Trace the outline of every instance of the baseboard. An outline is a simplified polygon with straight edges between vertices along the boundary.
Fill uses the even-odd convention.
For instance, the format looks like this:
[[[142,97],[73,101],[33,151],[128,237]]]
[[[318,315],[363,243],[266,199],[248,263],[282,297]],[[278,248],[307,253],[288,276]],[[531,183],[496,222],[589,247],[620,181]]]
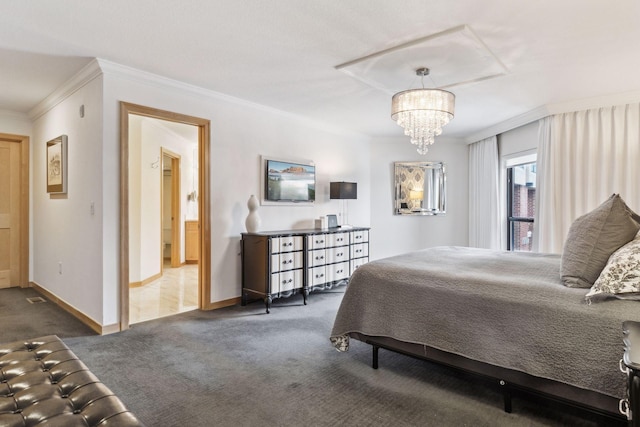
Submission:
[[[121,331],[119,323],[110,325],[103,326],[94,320],[55,295],[38,284],[34,282],[30,282],[30,286],[39,293],[55,304],[75,317],[84,324],[86,325],[99,335],[106,335]]]
[[[145,285],[149,283],[162,277],[162,272],[160,272],[156,274],[141,281],[137,282],[130,282],[129,285],[130,288],[140,287]]]
[[[198,264],[199,261],[197,260],[185,260],[185,263],[184,261],[183,265],[192,264]]]
[[[204,310],[211,310],[218,309],[235,305],[240,304],[241,300],[241,297],[236,297],[234,298],[233,298],[221,301],[205,304]]]

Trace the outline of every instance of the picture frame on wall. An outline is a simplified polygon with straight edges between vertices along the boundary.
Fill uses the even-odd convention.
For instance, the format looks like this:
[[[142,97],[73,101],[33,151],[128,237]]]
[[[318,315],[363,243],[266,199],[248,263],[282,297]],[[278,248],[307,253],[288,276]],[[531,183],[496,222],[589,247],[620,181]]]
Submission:
[[[67,192],[67,135],[62,135],[47,142],[46,147],[46,167],[47,193],[54,194],[63,194]]]

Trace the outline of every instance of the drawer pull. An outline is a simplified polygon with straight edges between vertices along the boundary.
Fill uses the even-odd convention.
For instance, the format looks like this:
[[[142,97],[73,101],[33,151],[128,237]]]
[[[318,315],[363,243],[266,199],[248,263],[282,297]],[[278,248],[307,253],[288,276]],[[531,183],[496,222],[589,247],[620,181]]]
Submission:
[[[342,257],[343,255],[342,251],[341,253],[337,253],[336,256],[338,257]]]
[[[324,274],[316,274],[315,276],[316,278],[320,278],[324,277]]]
[[[324,243],[324,240],[316,240],[315,243],[318,244]]]
[[[324,259],[324,256],[316,256],[315,258],[316,260],[320,260]]]
[[[286,260],[281,263],[283,264],[290,264],[294,261],[291,259],[287,260]]]

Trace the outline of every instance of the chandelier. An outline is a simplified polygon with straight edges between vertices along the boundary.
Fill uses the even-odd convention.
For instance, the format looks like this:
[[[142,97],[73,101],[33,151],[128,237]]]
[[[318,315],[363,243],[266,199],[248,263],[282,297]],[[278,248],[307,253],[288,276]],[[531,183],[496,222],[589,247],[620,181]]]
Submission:
[[[392,107],[391,118],[404,128],[404,133],[411,138],[411,143],[417,145],[417,152],[423,155],[427,153],[429,145],[434,144],[434,137],[442,133],[442,128],[454,117],[455,97],[453,93],[439,89],[424,89],[424,76],[429,74],[429,68],[420,68],[416,70],[416,75],[420,76],[422,81],[422,88],[403,91],[392,96]]]

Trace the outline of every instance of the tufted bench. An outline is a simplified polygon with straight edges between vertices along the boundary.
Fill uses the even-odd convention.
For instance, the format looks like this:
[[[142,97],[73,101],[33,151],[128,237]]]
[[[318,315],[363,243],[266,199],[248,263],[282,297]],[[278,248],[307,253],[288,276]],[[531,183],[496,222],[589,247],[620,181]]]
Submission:
[[[43,426],[56,427],[95,426],[109,427],[122,426],[139,426],[143,425],[124,405],[86,366],[57,336],[53,335],[40,338],[0,345],[0,427],[18,427]]]

